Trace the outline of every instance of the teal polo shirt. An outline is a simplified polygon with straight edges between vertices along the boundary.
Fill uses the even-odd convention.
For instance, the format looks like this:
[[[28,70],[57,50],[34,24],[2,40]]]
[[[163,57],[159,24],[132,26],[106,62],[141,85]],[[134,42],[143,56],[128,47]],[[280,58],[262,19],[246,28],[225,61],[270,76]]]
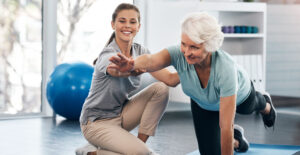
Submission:
[[[167,48],[171,58],[171,64],[177,71],[179,75],[182,88],[184,93],[196,102],[201,108],[211,111],[219,111],[220,103],[220,97],[226,97],[231,96],[236,94],[237,96],[236,105],[241,104],[249,95],[251,91],[251,82],[248,75],[243,68],[240,67],[232,58],[229,54],[222,50],[218,50],[212,53],[211,67],[209,80],[206,88],[202,88],[197,74],[195,69],[193,65],[188,64],[183,54],[180,50],[180,45],[172,46]]]

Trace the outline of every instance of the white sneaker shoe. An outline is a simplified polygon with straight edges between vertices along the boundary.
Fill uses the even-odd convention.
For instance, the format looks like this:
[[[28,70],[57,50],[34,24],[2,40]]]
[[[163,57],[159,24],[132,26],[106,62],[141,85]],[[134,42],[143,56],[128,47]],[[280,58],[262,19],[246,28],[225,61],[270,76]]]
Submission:
[[[154,153],[156,152],[152,149],[148,147],[149,151],[150,149],[151,155],[160,155],[158,153]]]
[[[93,145],[89,143],[84,146],[76,149],[75,154],[78,155],[86,155],[90,152],[94,152],[97,151],[97,147],[96,147]]]

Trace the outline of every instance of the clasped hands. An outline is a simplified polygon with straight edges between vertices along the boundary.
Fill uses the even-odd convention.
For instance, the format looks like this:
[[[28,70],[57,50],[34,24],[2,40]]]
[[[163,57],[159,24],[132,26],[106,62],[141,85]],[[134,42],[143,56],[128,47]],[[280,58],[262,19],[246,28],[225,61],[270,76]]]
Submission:
[[[131,58],[126,57],[126,56],[121,53],[117,53],[117,56],[113,56],[109,58],[109,61],[113,62],[108,66],[108,68],[113,69],[115,69],[121,72],[126,73],[130,73],[131,76],[137,76],[141,74],[146,72],[146,70],[144,69],[134,69],[134,60]]]

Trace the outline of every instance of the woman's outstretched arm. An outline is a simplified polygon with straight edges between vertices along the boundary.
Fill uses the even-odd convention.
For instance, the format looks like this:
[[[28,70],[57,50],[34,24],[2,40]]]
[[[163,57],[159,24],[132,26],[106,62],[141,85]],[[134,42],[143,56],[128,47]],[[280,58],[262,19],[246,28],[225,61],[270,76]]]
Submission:
[[[171,58],[167,49],[165,49],[155,54],[145,54],[140,56],[133,60],[133,59],[127,57],[120,53],[119,52],[117,56],[113,56],[109,59],[113,64],[108,67],[116,69],[122,72],[127,72],[138,69],[144,70],[147,72],[152,72],[160,70],[170,65],[171,63]]]

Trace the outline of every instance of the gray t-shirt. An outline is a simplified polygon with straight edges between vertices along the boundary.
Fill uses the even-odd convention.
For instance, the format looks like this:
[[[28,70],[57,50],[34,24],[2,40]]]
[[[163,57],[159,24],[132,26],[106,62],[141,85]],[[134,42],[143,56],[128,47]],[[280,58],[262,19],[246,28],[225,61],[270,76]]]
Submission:
[[[97,119],[113,118],[119,116],[122,110],[123,106],[128,100],[128,96],[130,92],[137,89],[140,85],[140,76],[118,77],[113,77],[106,73],[107,67],[111,62],[109,60],[110,57],[115,55],[121,51],[115,41],[114,39],[108,46],[104,48],[102,52],[100,53],[96,64],[94,70],[93,77],[90,90],[87,98],[86,99],[81,112],[80,121],[81,124],[87,124],[87,121],[93,121]],[[140,55],[150,53],[147,49],[136,43],[132,43],[132,57],[134,58]]]

